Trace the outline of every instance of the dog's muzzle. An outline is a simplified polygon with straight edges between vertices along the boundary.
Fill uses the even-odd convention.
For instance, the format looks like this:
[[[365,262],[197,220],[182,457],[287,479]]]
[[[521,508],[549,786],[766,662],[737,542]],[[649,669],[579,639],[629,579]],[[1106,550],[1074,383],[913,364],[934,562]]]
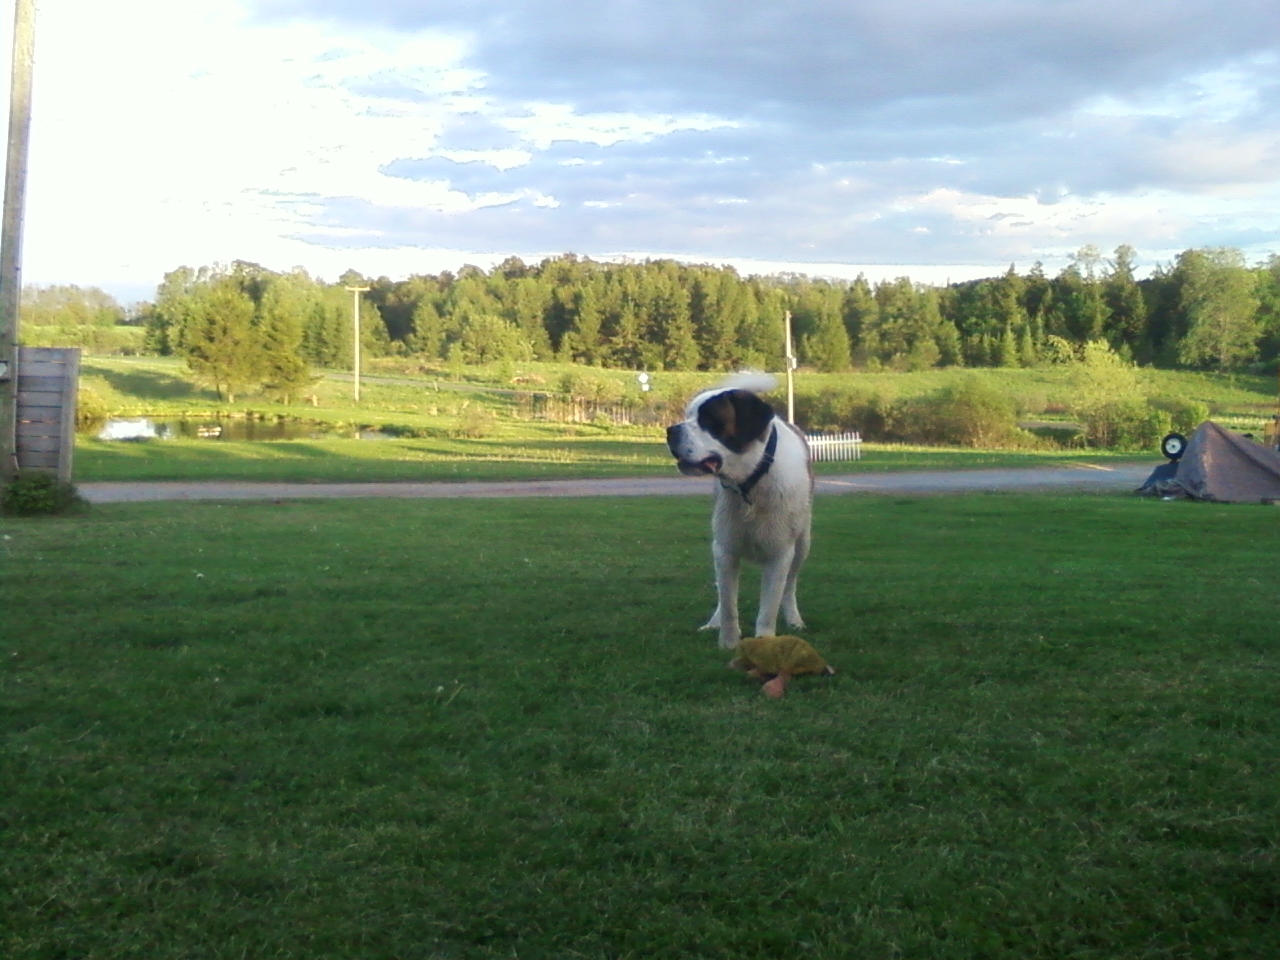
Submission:
[[[677,424],[667,428],[667,445],[672,455],[676,458],[679,471],[685,476],[698,476],[713,475],[719,472],[723,464],[723,460],[719,455],[714,453],[699,461],[692,461],[687,459],[682,452],[684,433],[684,424]]]

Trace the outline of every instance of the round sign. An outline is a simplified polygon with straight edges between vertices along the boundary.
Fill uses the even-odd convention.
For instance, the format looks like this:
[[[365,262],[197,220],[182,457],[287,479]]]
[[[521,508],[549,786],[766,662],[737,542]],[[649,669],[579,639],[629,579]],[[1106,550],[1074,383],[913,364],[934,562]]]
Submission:
[[[650,379],[650,374],[642,372],[638,374],[637,378],[641,384],[647,384]]]
[[[1164,455],[1172,460],[1178,460],[1183,454],[1187,445],[1187,438],[1181,434],[1175,433],[1170,433],[1164,437],[1161,443],[1161,449]]]

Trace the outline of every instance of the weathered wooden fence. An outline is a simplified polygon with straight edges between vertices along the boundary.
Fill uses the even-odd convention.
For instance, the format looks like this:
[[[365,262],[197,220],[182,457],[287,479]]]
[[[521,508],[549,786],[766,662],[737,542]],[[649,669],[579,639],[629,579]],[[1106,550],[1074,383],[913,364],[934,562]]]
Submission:
[[[848,432],[839,434],[823,435],[806,435],[812,461],[832,461],[861,460],[861,440],[859,432]]]
[[[76,403],[80,353],[79,348],[42,348],[20,347],[18,353],[16,449],[19,471],[41,471],[55,473],[60,480],[71,481],[76,422]]]
[[[524,419],[569,423],[604,422],[621,425],[652,425],[666,422],[667,413],[664,408],[658,408],[622,401],[599,401],[553,394],[529,392],[517,394],[517,415]]]

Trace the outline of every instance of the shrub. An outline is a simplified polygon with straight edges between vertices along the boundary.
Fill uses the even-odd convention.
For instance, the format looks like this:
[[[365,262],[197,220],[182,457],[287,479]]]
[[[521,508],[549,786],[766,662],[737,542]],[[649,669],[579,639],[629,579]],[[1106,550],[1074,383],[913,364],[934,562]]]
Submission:
[[[1210,413],[1209,406],[1199,401],[1178,398],[1158,397],[1150,401],[1151,406],[1168,414],[1171,429],[1185,435],[1190,435],[1203,422],[1208,419]]]
[[[0,513],[13,516],[56,515],[86,506],[86,502],[81,498],[72,484],[57,479],[54,475],[41,472],[28,472],[22,474],[5,486],[0,494]]]
[[[827,388],[815,394],[796,396],[796,421],[805,430],[811,432],[837,432],[856,429],[867,440],[883,439],[890,405],[880,395],[870,392]]]
[[[573,371],[562,375],[559,386],[562,392],[577,400],[600,402],[616,402],[622,400],[625,394],[625,388],[622,382],[615,378],[578,371]]]
[[[452,432],[455,438],[482,439],[491,436],[496,419],[492,412],[486,408],[480,406],[467,404],[459,415],[455,428]]]
[[[892,411],[888,432],[895,439],[914,442],[979,447],[995,447],[1015,445],[1023,440],[1016,424],[1014,403],[1004,394],[975,377],[968,377],[925,396],[908,399],[897,405]]]
[[[100,429],[110,417],[111,411],[105,399],[91,387],[81,385],[78,391],[76,407],[77,430],[83,433],[95,432]]]
[[[1082,419],[1084,437],[1088,446],[1127,450],[1152,450],[1158,446],[1162,437],[1171,430],[1170,414],[1140,400],[1130,398],[1093,406]]]

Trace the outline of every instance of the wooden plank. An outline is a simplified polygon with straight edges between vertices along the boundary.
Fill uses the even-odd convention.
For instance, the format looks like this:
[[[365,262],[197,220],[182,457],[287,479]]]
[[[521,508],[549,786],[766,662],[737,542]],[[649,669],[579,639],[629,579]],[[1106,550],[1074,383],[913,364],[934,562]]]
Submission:
[[[18,418],[20,422],[45,422],[60,423],[62,418],[62,408],[58,406],[22,406],[19,410]]]
[[[19,454],[19,462],[21,470],[39,470],[47,472],[57,472],[57,453],[47,452]]]
[[[54,376],[31,376],[20,373],[18,380],[18,391],[55,392],[59,394],[63,393],[64,378],[61,374]]]
[[[24,390],[18,392],[18,402],[20,410],[29,407],[50,407],[61,408],[63,393],[60,386],[58,390],[52,391],[36,391]]]
[[[34,347],[20,347],[18,357],[20,365],[43,363],[55,363],[62,364],[71,362],[71,354],[80,348]]]
[[[22,362],[18,368],[19,377],[29,376],[36,377],[62,377],[66,368],[65,361],[51,362],[45,361],[43,362]]]
[[[61,421],[49,422],[33,422],[19,421],[17,425],[17,437],[48,437],[61,438],[63,427]]]
[[[61,448],[61,437],[18,437],[18,452],[51,452],[55,453]]]
[[[76,349],[69,352],[65,377],[65,393],[62,406],[61,444],[58,468],[58,478],[65,482],[71,482],[72,476],[77,410],[80,350]]]

